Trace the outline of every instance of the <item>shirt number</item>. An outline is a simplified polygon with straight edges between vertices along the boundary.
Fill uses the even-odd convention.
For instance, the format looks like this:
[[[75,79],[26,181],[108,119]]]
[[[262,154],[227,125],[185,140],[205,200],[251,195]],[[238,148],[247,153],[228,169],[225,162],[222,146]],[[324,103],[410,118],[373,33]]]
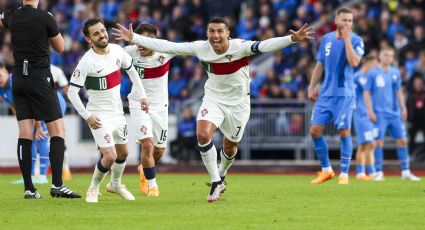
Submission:
[[[107,82],[106,78],[100,78],[99,83],[100,85],[99,86],[101,90],[103,90],[107,89]]]
[[[332,43],[328,42],[327,44],[326,42],[325,49],[325,56],[329,56],[330,55],[330,51]]]

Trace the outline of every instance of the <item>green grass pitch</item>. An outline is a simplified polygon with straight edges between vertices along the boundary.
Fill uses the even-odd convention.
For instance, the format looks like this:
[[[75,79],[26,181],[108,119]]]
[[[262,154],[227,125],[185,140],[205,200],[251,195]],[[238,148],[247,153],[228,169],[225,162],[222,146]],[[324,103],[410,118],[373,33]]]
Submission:
[[[23,229],[136,229],[291,229],[423,229],[425,225],[425,182],[413,182],[401,181],[399,177],[387,177],[385,182],[367,182],[351,180],[351,184],[346,186],[338,185],[336,178],[322,185],[310,185],[309,182],[314,176],[270,175],[229,175],[227,179],[228,185],[226,191],[219,202],[207,203],[206,198],[209,189],[204,183],[210,179],[207,175],[189,175],[158,174],[158,180],[161,194],[159,198],[141,196],[138,187],[138,175],[124,175],[123,181],[136,197],[136,201],[131,202],[123,200],[116,195],[105,192],[106,179],[101,186],[101,195],[97,204],[87,204],[84,199],[71,200],[63,199],[52,199],[48,193],[48,185],[37,185],[40,193],[45,197],[41,200],[24,200],[22,185],[11,185],[11,181],[18,178],[18,175],[0,175],[0,229],[10,230]],[[67,185],[84,195],[92,176],[77,174]]]

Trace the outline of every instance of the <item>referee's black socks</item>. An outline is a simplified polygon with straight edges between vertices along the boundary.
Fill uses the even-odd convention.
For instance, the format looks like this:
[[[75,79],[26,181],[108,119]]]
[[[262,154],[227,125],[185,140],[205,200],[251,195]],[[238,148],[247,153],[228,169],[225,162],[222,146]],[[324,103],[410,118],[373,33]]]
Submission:
[[[31,174],[32,162],[32,156],[31,152],[32,140],[20,138],[18,139],[17,154],[20,168],[24,181],[25,190],[30,190],[31,192],[35,192],[35,190],[34,186],[32,182]]]
[[[63,138],[58,136],[52,136],[50,140],[50,151],[49,155],[51,168],[52,172],[52,183],[54,186],[59,187],[63,185],[62,177],[62,173],[64,157],[65,146]]]

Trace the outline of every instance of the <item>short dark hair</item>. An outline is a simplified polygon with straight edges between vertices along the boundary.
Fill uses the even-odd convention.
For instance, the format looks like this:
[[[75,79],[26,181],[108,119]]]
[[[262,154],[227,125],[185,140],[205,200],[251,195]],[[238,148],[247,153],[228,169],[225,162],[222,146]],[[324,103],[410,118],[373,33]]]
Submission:
[[[370,54],[366,56],[362,59],[363,63],[365,63],[371,61],[377,60],[377,57],[374,55]]]
[[[142,34],[143,32],[147,32],[147,33],[155,35],[156,38],[157,34],[157,28],[154,26],[150,24],[146,23],[142,23],[138,25],[134,31],[134,32],[138,34]]]
[[[391,51],[395,53],[395,48],[392,46],[385,46],[380,48],[380,52],[384,51],[388,51],[386,50]]]
[[[224,24],[226,28],[229,28],[229,25],[226,20],[222,17],[214,17],[210,19],[208,23],[208,25],[212,23],[220,23]]]
[[[91,18],[93,19],[89,19],[84,22],[83,29],[83,34],[87,37],[89,37],[89,27],[90,27],[97,24],[98,23],[102,23],[104,26],[104,22],[103,19],[99,18]]]
[[[352,10],[350,8],[342,7],[343,8],[339,8],[336,13],[336,15],[338,15],[342,13],[346,13],[353,14]]]

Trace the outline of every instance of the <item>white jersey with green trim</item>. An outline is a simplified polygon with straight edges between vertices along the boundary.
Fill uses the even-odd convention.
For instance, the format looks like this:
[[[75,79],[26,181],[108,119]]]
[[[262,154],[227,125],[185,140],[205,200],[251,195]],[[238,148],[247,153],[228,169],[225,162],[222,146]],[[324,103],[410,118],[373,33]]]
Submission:
[[[166,108],[168,104],[168,77],[170,65],[172,58],[176,55],[157,52],[155,52],[150,56],[141,56],[137,46],[134,45],[124,47],[124,50],[132,57],[133,61],[133,65],[137,71],[140,77],[147,96],[147,98],[150,104],[150,109],[160,108],[158,109]],[[129,105],[132,108],[140,108],[140,103],[138,91],[133,87],[130,94],[128,95]]]
[[[72,75],[70,82],[70,85],[75,86],[80,88],[85,87],[88,93],[88,103],[86,107],[89,112],[95,114],[102,114],[102,117],[106,117],[123,116],[123,107],[120,93],[121,73],[121,69],[127,69],[131,67],[132,63],[132,59],[124,50],[121,46],[114,44],[108,44],[109,52],[104,55],[100,55],[94,52],[93,49],[88,50],[81,59]]]

